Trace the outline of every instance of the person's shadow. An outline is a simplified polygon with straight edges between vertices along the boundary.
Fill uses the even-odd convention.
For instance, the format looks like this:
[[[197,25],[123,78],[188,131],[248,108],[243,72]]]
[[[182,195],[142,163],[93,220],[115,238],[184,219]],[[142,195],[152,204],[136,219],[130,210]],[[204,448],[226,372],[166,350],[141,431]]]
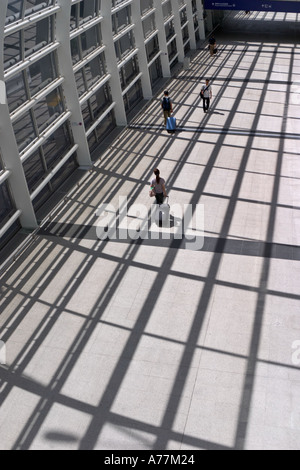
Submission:
[[[224,116],[226,114],[215,110],[212,110],[208,112],[211,114],[215,114]]]

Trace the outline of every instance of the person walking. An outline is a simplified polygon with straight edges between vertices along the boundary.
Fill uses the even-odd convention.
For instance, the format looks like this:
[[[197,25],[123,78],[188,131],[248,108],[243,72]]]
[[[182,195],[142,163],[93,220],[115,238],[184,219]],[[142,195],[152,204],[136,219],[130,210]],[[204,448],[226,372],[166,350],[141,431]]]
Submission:
[[[210,105],[210,101],[212,98],[212,88],[210,84],[210,80],[208,79],[206,79],[206,84],[202,86],[200,94],[203,102],[203,110],[205,114],[208,110]]]
[[[164,125],[166,126],[168,116],[169,117],[171,117],[171,115],[173,112],[173,105],[171,100],[169,97],[169,93],[170,92],[166,91],[164,92],[164,96],[162,100],[161,105],[163,111],[164,119]]]
[[[211,36],[209,40],[209,46],[210,56],[214,56],[216,45],[216,41],[214,37],[215,36]]]
[[[156,203],[160,205],[161,204],[162,204],[164,200],[167,196],[165,185],[165,181],[164,179],[160,177],[160,172],[158,168],[154,168],[154,173],[156,177],[152,180],[151,184],[151,188],[155,193]]]

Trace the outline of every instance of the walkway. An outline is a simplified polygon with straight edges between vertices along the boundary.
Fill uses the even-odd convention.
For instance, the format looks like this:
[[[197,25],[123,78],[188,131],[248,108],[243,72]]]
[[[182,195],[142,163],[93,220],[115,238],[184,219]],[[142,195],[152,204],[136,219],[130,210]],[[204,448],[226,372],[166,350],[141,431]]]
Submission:
[[[179,129],[173,137],[163,130],[158,96],[134,121],[96,162],[93,171],[84,175],[52,222],[44,226],[33,244],[2,278],[1,292],[0,339],[6,343],[7,361],[0,369],[0,449],[177,449],[300,449],[300,246],[300,175],[299,138],[300,44],[294,45],[296,23],[285,24],[269,21],[266,29],[260,15],[234,14],[217,35],[219,55],[211,60],[206,50],[199,50],[188,70],[182,70],[169,85]],[[192,204],[193,208],[204,207],[204,244],[202,249],[193,249],[190,240],[175,237],[181,218],[175,217],[165,239],[97,239],[96,228],[101,218],[94,215],[101,203],[109,203],[118,209],[119,197],[128,196],[131,229],[137,222],[136,203],[151,207],[148,184],[155,166],[166,179],[171,204]],[[214,97],[209,114],[204,114],[199,103],[200,87],[207,76],[212,78]],[[201,218],[193,218],[190,232],[201,247],[202,233]]]

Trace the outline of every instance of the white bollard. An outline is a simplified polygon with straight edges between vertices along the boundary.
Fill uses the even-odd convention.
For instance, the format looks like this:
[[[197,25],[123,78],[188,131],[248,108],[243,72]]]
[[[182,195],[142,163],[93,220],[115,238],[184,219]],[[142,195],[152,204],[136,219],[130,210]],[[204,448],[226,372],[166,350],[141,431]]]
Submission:
[[[6,365],[6,346],[4,342],[0,340],[0,364],[5,365]]]

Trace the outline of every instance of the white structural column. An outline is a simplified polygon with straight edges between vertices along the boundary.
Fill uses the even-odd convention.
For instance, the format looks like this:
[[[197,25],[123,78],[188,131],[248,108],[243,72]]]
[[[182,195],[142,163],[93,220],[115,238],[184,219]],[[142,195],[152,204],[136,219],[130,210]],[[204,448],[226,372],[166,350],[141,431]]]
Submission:
[[[161,53],[161,60],[163,76],[166,78],[171,77],[171,73],[168,54],[168,50],[164,22],[164,18],[162,4],[161,0],[154,0],[153,4],[155,8],[155,17],[156,27],[158,30],[158,35],[159,45]]]
[[[0,106],[0,136],[2,160],[6,170],[11,172],[8,181],[17,210],[21,211],[20,218],[20,222],[23,228],[30,229],[34,229],[38,227],[36,218],[30,196],[22,164],[20,158],[16,140],[10,117],[8,106],[2,98]],[[4,37],[5,23],[8,0],[1,0],[0,31],[0,80],[4,83],[4,58],[3,54],[4,46]]]
[[[105,55],[108,73],[111,75],[110,84],[112,94],[112,98],[115,103],[115,115],[117,126],[127,126],[127,119],[122,92],[122,90],[118,65],[113,38],[112,25],[112,1],[101,1],[101,12],[103,16],[103,20],[101,26],[103,40],[106,46],[106,53]]]
[[[176,40],[178,56],[178,61],[182,63],[184,60],[185,53],[184,52],[184,48],[182,34],[181,23],[179,11],[179,7],[178,0],[171,0],[172,9],[174,17],[174,24],[176,35]]]
[[[138,49],[138,59],[140,71],[143,73],[141,79],[144,99],[151,99],[153,95],[152,94],[152,89],[150,77],[149,72],[147,56],[144,37],[143,26],[141,18],[140,2],[133,2],[131,7],[132,11],[132,19],[135,26],[134,32],[135,34],[135,42]]]
[[[62,85],[68,110],[72,113],[71,120],[74,142],[78,145],[77,154],[77,161],[81,168],[92,168],[92,163],[88,144],[83,123],[83,119],[79,101],[76,83],[74,75],[70,42],[70,17],[72,0],[57,0],[61,8],[57,13],[56,24],[56,38],[60,45],[57,52],[60,73],[64,78]]]
[[[192,6],[192,0],[186,0],[185,3],[186,3],[186,7],[188,23],[188,27],[190,42],[190,46],[192,50],[195,50],[196,48],[196,42],[195,31],[193,15]]]
[[[199,34],[200,40],[205,40],[206,35],[205,32],[205,31],[204,12],[202,0],[196,0],[198,18],[199,26]]]

